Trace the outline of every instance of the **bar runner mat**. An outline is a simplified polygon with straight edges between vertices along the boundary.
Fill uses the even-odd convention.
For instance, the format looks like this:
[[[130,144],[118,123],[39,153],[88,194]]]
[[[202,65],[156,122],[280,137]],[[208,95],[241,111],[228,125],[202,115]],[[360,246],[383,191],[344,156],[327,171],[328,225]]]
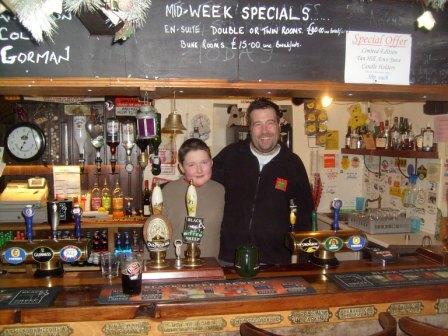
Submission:
[[[283,297],[316,294],[314,288],[301,277],[284,277],[282,278],[259,278],[248,280],[219,280],[196,282],[164,284],[142,283],[142,290],[140,295],[129,296],[123,293],[120,285],[104,286],[97,301],[101,304],[109,304],[130,303],[152,301],[209,300],[227,300],[239,298]]]
[[[9,308],[17,308],[40,307],[47,307],[53,302],[60,290],[60,287],[32,287],[28,288],[0,288],[0,309]]]
[[[383,288],[394,288],[418,285],[427,285],[448,284],[448,267],[442,267],[440,268],[426,268],[408,269],[391,271],[361,272],[333,274],[325,275],[335,282],[341,287],[346,290],[363,290]]]

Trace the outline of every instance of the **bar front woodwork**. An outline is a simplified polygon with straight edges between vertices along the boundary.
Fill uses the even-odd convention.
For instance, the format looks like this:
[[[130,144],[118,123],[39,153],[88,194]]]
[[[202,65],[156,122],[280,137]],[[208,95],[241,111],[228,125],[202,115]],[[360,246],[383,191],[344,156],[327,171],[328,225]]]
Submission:
[[[204,319],[208,320],[217,318],[226,320],[225,331],[235,332],[239,329],[230,323],[231,319],[242,318],[259,314],[263,315],[277,313],[287,316],[296,310],[321,309],[329,309],[333,311],[345,307],[371,306],[377,313],[364,319],[376,320],[379,312],[387,310],[390,305],[395,303],[418,302],[423,306],[421,314],[432,315],[448,312],[436,311],[437,302],[448,299],[448,285],[415,286],[377,290],[347,291],[340,288],[325,275],[332,273],[409,269],[427,267],[440,267],[441,263],[417,254],[403,257],[397,262],[384,266],[367,260],[351,261],[343,261],[338,268],[327,270],[308,264],[297,264],[281,266],[262,266],[257,278],[266,277],[300,276],[310,283],[317,293],[303,296],[252,298],[238,298],[222,301],[210,299],[198,300],[147,302],[119,305],[101,305],[97,302],[102,286],[109,284],[120,284],[120,278],[115,278],[110,281],[101,277],[100,271],[66,272],[62,278],[52,278],[36,279],[30,274],[5,274],[0,277],[0,288],[51,286],[63,286],[52,305],[46,308],[10,309],[0,309],[0,323],[4,328],[42,326],[64,323],[74,329],[73,335],[81,335],[86,326],[90,326],[90,335],[103,335],[100,331],[111,323],[130,323],[145,321],[151,326],[148,335],[164,335],[160,330],[160,324]],[[231,266],[224,269],[225,279],[238,279],[239,277]],[[287,317],[281,322],[281,326],[293,326]],[[333,313],[329,322],[342,322]]]

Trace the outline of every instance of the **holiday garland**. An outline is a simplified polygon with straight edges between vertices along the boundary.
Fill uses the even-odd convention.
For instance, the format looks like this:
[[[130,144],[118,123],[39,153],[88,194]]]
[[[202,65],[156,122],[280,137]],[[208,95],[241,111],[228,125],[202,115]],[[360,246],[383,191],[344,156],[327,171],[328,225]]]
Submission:
[[[108,18],[104,25],[112,25],[116,26],[123,22],[122,27],[115,33],[114,42],[119,41],[124,41],[130,37],[135,33],[135,29],[142,27],[146,20],[147,13],[151,6],[151,0],[35,0],[31,1],[27,0],[0,0],[1,3],[15,15],[16,15],[22,25],[30,32],[32,36],[38,43],[42,42],[45,36],[52,40],[52,35],[56,30],[57,26],[54,13],[61,14],[63,9],[68,12],[79,15],[84,11],[95,12],[100,12]]]

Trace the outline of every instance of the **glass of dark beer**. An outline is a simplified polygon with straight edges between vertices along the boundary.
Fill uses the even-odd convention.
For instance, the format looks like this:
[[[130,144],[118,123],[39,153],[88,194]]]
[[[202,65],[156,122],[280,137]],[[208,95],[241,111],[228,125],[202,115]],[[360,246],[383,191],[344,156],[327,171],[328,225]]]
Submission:
[[[141,290],[142,281],[143,263],[142,255],[140,253],[136,253],[127,253],[122,256],[121,263],[122,290],[124,294],[132,295],[136,295],[140,294]]]

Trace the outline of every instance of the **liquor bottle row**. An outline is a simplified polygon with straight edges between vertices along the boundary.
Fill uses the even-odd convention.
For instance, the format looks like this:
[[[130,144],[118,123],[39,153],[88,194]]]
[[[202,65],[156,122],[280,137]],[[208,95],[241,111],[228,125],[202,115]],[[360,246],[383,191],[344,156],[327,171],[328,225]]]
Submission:
[[[128,231],[118,232],[115,236],[115,246],[114,253],[117,255],[124,254],[132,252],[143,252],[143,241],[141,235],[140,236],[136,229],[132,231],[132,237]]]
[[[410,150],[430,152],[434,150],[434,132],[428,124],[426,128],[421,128],[420,132],[416,134],[414,131],[411,123],[409,123],[408,118],[400,117],[395,117],[392,125],[390,125],[389,120],[377,124],[371,120],[368,125],[352,129],[349,125],[345,139],[345,148],[356,149],[383,149],[406,150]]]
[[[116,180],[114,188],[109,188],[108,180],[105,177],[103,187],[101,187],[96,179],[91,190],[81,195],[79,199],[79,204],[83,211],[96,211],[105,212],[109,214],[112,214],[113,218],[121,218],[125,216],[130,216],[142,212],[143,216],[151,216],[151,193],[148,180],[144,180],[143,203],[141,209],[133,209],[131,202],[133,198],[124,196],[122,189],[118,178]]]
[[[126,152],[125,170],[130,174],[133,170],[134,166],[131,160],[131,156],[133,148],[135,144],[140,148],[139,164],[143,170],[148,163],[147,149],[151,152],[152,174],[156,175],[160,174],[160,159],[158,155],[158,149],[161,142],[161,115],[157,111],[153,105],[146,104],[141,106],[136,116],[122,119],[121,120],[116,117],[111,117],[104,120],[103,116],[98,114],[89,117],[84,115],[75,115],[73,118],[73,135],[79,150],[79,162],[82,171],[86,162],[84,146],[89,139],[96,152],[95,164],[100,174],[102,161],[101,154],[101,150],[105,143],[109,146],[111,154],[110,162],[112,173],[115,173],[117,160],[116,155],[118,146],[121,143]]]

